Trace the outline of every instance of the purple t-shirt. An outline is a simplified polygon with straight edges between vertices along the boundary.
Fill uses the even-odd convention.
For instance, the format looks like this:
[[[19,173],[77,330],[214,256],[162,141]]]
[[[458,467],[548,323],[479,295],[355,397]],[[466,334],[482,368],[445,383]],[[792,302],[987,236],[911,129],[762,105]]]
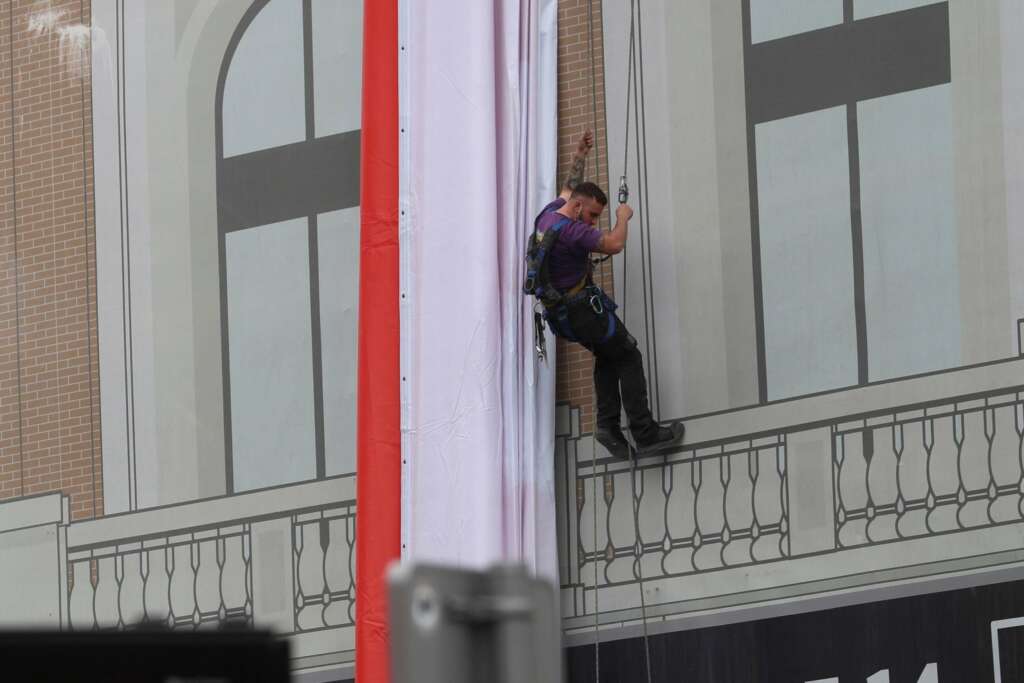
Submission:
[[[601,236],[600,230],[583,222],[570,219],[563,226],[549,256],[548,274],[551,284],[558,289],[567,290],[579,283],[587,273],[589,266],[588,255],[596,249]],[[556,212],[566,204],[565,199],[559,198],[545,206],[534,223],[540,234],[566,217]]]

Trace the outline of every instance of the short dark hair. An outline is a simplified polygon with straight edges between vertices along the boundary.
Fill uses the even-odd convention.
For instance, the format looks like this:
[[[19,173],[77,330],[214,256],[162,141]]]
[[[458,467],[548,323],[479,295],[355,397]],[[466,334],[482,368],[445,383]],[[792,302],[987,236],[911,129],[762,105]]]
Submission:
[[[608,203],[608,198],[603,190],[595,183],[587,181],[579,184],[572,190],[571,198],[581,197],[587,197],[593,199],[606,206]]]

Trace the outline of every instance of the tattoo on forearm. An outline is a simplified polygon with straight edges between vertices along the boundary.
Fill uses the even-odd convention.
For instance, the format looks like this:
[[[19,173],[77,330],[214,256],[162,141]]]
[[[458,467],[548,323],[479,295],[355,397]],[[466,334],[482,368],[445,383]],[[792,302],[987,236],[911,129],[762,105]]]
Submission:
[[[583,181],[583,177],[585,164],[585,157],[577,153],[574,158],[573,163],[568,176],[565,182],[565,187],[573,190]]]

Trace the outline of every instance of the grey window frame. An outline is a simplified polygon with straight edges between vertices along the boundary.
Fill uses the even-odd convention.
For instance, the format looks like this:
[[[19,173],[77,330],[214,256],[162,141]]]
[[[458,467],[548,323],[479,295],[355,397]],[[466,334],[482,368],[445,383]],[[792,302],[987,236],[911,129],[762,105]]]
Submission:
[[[235,493],[233,458],[226,254],[226,238],[229,233],[287,220],[306,218],[308,234],[314,404],[316,479],[326,478],[326,469],[319,279],[318,214],[359,206],[360,183],[360,129],[316,138],[315,123],[312,16],[312,0],[302,0],[304,61],[305,135],[304,141],[225,158],[223,138],[223,101],[226,78],[238,44],[254,19],[270,0],[254,0],[244,15],[229,42],[218,75],[215,108],[216,163],[219,279],[226,479],[227,494]]]
[[[950,41],[948,1],[854,21],[853,0],[843,0],[844,20],[842,24],[752,44],[750,0],[742,0],[748,162],[759,403],[768,403],[762,271],[759,223],[755,125],[837,106],[846,106],[848,128],[851,231],[858,366],[858,386],[870,383],[865,306],[857,111],[857,102],[951,82]],[[826,392],[845,388],[832,386]]]

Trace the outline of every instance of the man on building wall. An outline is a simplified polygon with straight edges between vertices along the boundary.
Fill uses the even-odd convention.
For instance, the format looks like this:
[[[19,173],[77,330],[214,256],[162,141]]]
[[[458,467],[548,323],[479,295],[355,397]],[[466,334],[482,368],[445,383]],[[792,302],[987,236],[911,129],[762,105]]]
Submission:
[[[579,139],[571,170],[557,199],[547,205],[535,220],[535,236],[532,243],[526,290],[536,296],[544,305],[545,317],[555,334],[582,345],[595,355],[594,382],[597,401],[596,439],[617,457],[629,457],[629,445],[620,425],[620,415],[624,406],[632,435],[641,454],[680,443],[684,434],[684,425],[678,421],[666,426],[656,423],[650,410],[642,357],[635,339],[615,313],[616,305],[593,281],[591,253],[615,255],[624,249],[628,235],[628,222],[634,213],[625,201],[618,206],[614,228],[606,233],[595,226],[608,203],[607,195],[595,183],[582,181],[585,161],[593,144],[593,133],[588,130]]]

